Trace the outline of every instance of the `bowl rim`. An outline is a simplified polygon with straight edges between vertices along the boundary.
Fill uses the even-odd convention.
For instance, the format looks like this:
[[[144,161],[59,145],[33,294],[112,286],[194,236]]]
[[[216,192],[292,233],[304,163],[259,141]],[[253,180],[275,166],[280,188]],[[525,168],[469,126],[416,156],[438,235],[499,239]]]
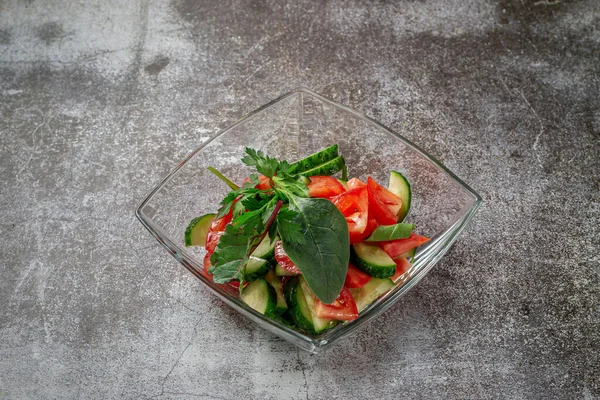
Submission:
[[[385,125],[362,113],[319,94],[308,88],[300,86],[285,93],[241,117],[237,121],[216,133],[203,142],[188,155],[159,182],[136,208],[135,215],[142,224],[171,254],[179,262],[194,275],[203,282],[210,291],[234,309],[252,320],[260,320],[269,324],[276,329],[279,336],[290,339],[290,342],[312,353],[316,353],[328,347],[334,342],[359,328],[372,319],[383,313],[423,279],[450,247],[470,222],[483,201],[480,195],[439,161],[411,141]],[[212,142],[261,112],[275,104],[299,93],[304,93],[332,106],[343,110],[381,129],[395,137],[420,154],[446,174],[474,199],[473,205],[456,221],[447,227],[428,243],[427,249],[419,253],[413,265],[420,261],[423,267],[415,268],[416,272],[405,283],[396,286],[361,312],[358,319],[339,325],[335,328],[320,335],[313,336],[288,327],[257,312],[238,299],[229,297],[233,294],[211,281],[198,271],[201,266],[195,264],[194,260],[188,260],[180,245],[173,242],[150,217],[146,217],[142,210],[176,173],[192,158]],[[305,346],[301,346],[291,338],[303,340]]]

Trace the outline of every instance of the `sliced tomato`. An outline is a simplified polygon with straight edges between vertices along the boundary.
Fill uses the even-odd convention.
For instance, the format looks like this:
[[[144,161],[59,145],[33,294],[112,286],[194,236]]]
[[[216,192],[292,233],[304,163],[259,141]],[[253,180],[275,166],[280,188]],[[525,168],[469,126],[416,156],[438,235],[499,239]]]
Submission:
[[[360,242],[364,240],[370,236],[377,227],[378,225],[377,221],[373,218],[369,218],[368,221],[366,229],[361,233],[350,232],[350,244],[355,244]]]
[[[221,236],[223,235],[224,231],[213,231],[209,230],[207,237],[205,249],[211,254],[214,252],[216,248]]]
[[[362,235],[368,227],[368,194],[366,188],[356,188],[345,192],[331,199],[333,203],[340,211],[344,216],[348,224],[348,228],[350,236],[350,243],[353,244],[362,240]]]
[[[263,175],[259,175],[258,177],[259,179],[259,183],[255,187],[261,190],[271,189],[270,179],[267,177]],[[242,185],[245,183],[250,182],[250,178],[245,178],[242,183]]]
[[[396,266],[397,266],[395,274],[391,277],[392,281],[394,281],[404,274],[404,273],[408,271],[412,265],[406,258],[401,257],[394,260],[396,262]]]
[[[271,189],[270,179],[267,177],[263,175],[259,175],[259,184],[257,185],[256,186],[257,189],[264,190]]]
[[[208,272],[209,268],[211,267],[211,263],[210,259],[213,253],[208,251],[204,258],[203,265],[206,272]]]
[[[233,207],[232,207],[229,213],[222,217],[218,219],[213,220],[209,228],[209,234],[212,230],[212,232],[221,232],[225,231],[225,229],[226,225],[230,223],[232,219],[233,215]]]
[[[375,180],[368,176],[367,185],[369,200],[369,212],[381,225],[389,225],[397,223],[398,218],[397,216],[402,204],[402,200],[396,195],[378,184]]]
[[[358,318],[358,310],[355,302],[349,290],[344,286],[336,300],[331,304],[324,304],[319,299],[315,299],[315,315],[320,318],[328,318],[345,321],[349,321]]]
[[[277,241],[275,245],[275,258],[278,264],[283,268],[289,271],[297,274],[301,274],[301,272],[289,257],[284,250],[282,245],[282,241]]]
[[[330,176],[310,176],[310,183],[307,185],[309,190],[309,196],[312,198],[316,197],[321,198],[329,198],[340,194],[345,192],[345,188],[337,179]]]
[[[359,179],[357,178],[352,178],[347,182],[348,190],[349,190],[362,187],[366,187],[366,184]]]
[[[380,242],[379,245],[390,257],[394,259],[398,257],[402,254],[425,243],[431,239],[424,236],[419,235],[413,232],[408,238],[385,242]]]
[[[363,286],[371,280],[371,276],[365,273],[353,265],[354,264],[349,263],[346,277],[345,282],[345,286],[349,288],[359,288]]]
[[[240,282],[236,280],[231,280],[233,281],[229,281],[227,284],[239,290]],[[244,282],[244,289],[248,284],[248,282]]]

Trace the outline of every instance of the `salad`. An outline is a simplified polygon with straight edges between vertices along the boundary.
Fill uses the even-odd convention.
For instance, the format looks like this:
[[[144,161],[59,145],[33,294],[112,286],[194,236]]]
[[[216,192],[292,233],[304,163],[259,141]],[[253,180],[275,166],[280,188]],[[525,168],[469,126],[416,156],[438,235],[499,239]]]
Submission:
[[[257,170],[238,186],[212,167],[207,168],[232,189],[221,202],[218,212],[194,218],[185,231],[185,246],[203,246],[206,250],[204,267],[215,283],[231,285],[239,289],[241,300],[260,313],[311,334],[319,334],[341,322],[355,320],[363,309],[389,290],[410,267],[416,248],[430,239],[414,232],[415,225],[403,222],[411,207],[411,185],[401,173],[391,170],[388,188],[383,187],[369,176],[365,182],[357,178],[348,179],[345,159],[338,152],[338,146],[334,145],[293,163],[279,161],[249,147],[241,162]],[[332,177],[341,172],[341,178]]]

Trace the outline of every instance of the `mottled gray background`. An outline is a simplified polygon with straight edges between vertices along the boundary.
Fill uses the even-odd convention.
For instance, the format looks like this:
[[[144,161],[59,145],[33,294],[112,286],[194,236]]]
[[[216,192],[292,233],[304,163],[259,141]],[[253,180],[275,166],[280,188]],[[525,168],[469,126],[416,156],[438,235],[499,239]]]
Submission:
[[[421,0],[357,2],[201,1],[196,0],[73,2],[26,0],[0,2],[0,332],[0,399],[56,398],[270,398],[274,399],[461,398],[600,398],[600,220],[600,0]],[[299,351],[232,312],[209,293],[148,234],[134,217],[134,208],[163,175],[205,139],[248,112],[300,84],[362,111],[391,127],[411,126],[410,138],[446,164],[483,196],[485,203],[471,226],[427,278],[390,311],[332,351],[314,357]]]

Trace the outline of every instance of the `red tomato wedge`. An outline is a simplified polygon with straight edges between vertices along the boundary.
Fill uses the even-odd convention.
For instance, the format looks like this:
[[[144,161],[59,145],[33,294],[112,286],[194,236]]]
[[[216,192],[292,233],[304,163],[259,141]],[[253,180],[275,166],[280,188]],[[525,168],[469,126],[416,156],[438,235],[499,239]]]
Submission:
[[[225,230],[226,226],[232,221],[233,217],[233,205],[237,200],[237,199],[232,202],[232,206],[229,213],[218,219],[213,220],[210,226],[207,234],[206,243],[205,247],[208,253],[212,254],[216,247],[221,236]]]
[[[239,290],[240,282],[236,280],[233,280],[226,283],[233,287]],[[248,282],[244,282],[244,289],[248,284]]]
[[[301,272],[291,260],[286,253],[282,245],[282,241],[277,241],[275,245],[275,258],[278,264],[283,268],[289,271],[297,274],[301,274]]]
[[[340,194],[345,192],[345,188],[337,179],[330,176],[312,176],[309,178],[311,182],[307,185],[309,190],[309,196],[312,198],[318,197],[319,198],[329,198]]]
[[[350,233],[350,244],[355,244],[360,242],[364,240],[369,237],[378,226],[377,221],[373,218],[369,218],[368,221],[366,229],[361,233]]]
[[[352,288],[359,288],[363,286],[371,280],[371,276],[365,273],[353,265],[354,264],[349,263],[346,277],[345,282],[345,287]]]
[[[218,219],[213,220],[209,228],[209,233],[212,232],[221,232],[225,231],[225,229],[226,225],[230,223],[232,219],[233,215],[233,207],[232,207],[229,213],[222,217]]]
[[[270,179],[265,176],[261,175],[259,175],[259,181],[260,181],[258,185],[256,185],[256,188],[262,190],[271,189]]]
[[[396,195],[378,184],[370,177],[368,177],[367,184],[369,203],[369,214],[373,217],[382,225],[389,225],[397,223],[398,220],[397,216],[402,204],[402,200]]]
[[[412,265],[406,258],[400,257],[402,258],[395,259],[396,266],[397,266],[395,274],[390,278],[393,282],[394,281],[404,274],[404,273],[408,271]]]
[[[331,304],[324,304],[319,299],[315,299],[315,315],[320,318],[328,318],[345,321],[349,321],[358,318],[358,310],[355,302],[349,290],[344,286],[336,300]]]
[[[203,262],[205,271],[208,272],[209,269],[211,265],[211,263],[210,259],[213,253],[208,251],[204,258],[204,260]]]
[[[379,243],[380,247],[392,258],[394,259],[404,253],[425,243],[430,240],[429,238],[419,235],[413,232],[408,238],[404,239],[398,239],[393,241],[383,242]]]
[[[259,184],[255,186],[258,189],[263,190],[270,189],[271,187],[269,178],[263,175],[259,175]],[[242,184],[249,182],[250,182],[250,178],[245,178]]]
[[[363,188],[357,188],[355,189],[349,190],[331,199],[333,203],[340,211],[344,216],[348,224],[348,228],[350,236],[350,243],[353,244],[362,240],[362,235],[368,227],[368,212],[369,206],[367,189]]]
[[[366,187],[366,184],[357,178],[352,178],[347,182],[348,190],[357,188],[362,187]]]
[[[208,235],[207,233],[207,238],[205,247],[208,253],[212,254],[215,250],[220,239],[220,238],[224,232],[225,231],[215,231],[209,230]]]

